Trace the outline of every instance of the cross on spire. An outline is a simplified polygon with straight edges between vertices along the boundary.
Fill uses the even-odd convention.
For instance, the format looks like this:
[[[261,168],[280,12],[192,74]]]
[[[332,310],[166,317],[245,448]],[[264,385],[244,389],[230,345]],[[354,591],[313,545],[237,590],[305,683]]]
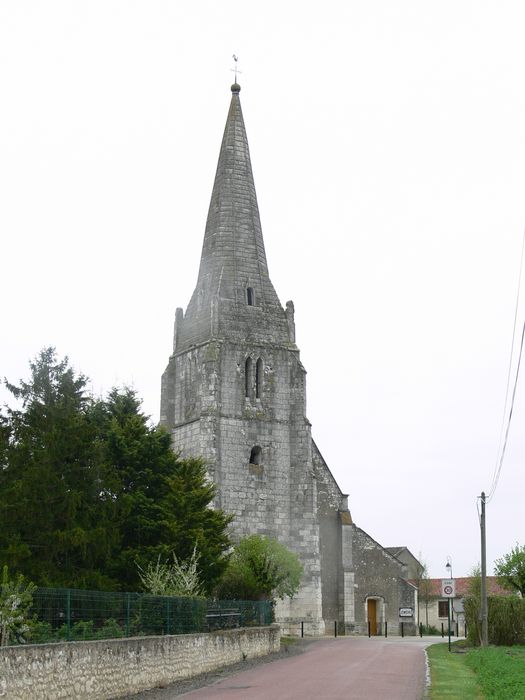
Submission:
[[[237,65],[238,61],[238,58],[234,53],[232,57],[234,61],[234,68],[231,69],[232,72],[234,72],[235,78],[235,83],[237,83],[237,75],[238,73],[242,73],[243,72],[239,70]]]

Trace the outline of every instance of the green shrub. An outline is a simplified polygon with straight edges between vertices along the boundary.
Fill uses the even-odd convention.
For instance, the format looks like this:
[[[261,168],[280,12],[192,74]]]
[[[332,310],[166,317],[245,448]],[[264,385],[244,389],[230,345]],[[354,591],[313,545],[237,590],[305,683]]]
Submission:
[[[220,599],[261,600],[271,600],[288,598],[293,598],[298,592],[303,573],[303,568],[297,554],[288,549],[274,538],[257,535],[251,535],[242,539],[235,547],[226,570],[218,584],[215,590],[215,596]]]
[[[274,605],[272,601],[265,600],[261,601],[232,600],[216,599],[212,601],[208,601],[209,608],[215,610],[223,610],[227,611],[232,610],[238,611],[240,615],[239,624],[240,627],[258,626],[269,625],[274,621]]]
[[[518,644],[525,644],[525,600],[516,596],[493,596],[489,602],[489,640],[492,644],[510,646]]]
[[[516,596],[488,596],[488,638],[490,644],[510,646],[518,644],[525,644],[525,600]],[[469,643],[475,646],[479,646],[481,637],[480,603],[478,598],[472,596],[465,599],[464,604]]]
[[[207,605],[205,598],[165,596],[153,596],[143,595],[136,603],[134,607],[130,633],[136,636],[147,635],[180,634],[201,631],[205,629]]]
[[[104,621],[102,625],[97,628],[92,620],[86,621],[79,621],[72,625],[69,630],[67,624],[63,624],[54,630],[50,622],[35,620],[30,624],[30,632],[28,636],[29,643],[36,644],[40,644],[67,641],[84,641],[96,639],[106,639],[121,638],[125,636],[125,631],[116,619],[111,618]]]
[[[179,560],[174,551],[172,555],[172,563],[168,560],[163,562],[159,553],[156,563],[149,562],[145,569],[137,563],[138,572],[144,589],[148,594],[159,596],[198,597],[203,595],[204,589],[199,568],[200,555],[195,546],[191,555],[187,560]]]
[[[94,638],[97,639],[112,639],[121,638],[125,636],[125,631],[119,623],[118,621],[113,618],[109,618],[111,619],[106,620],[102,626],[95,631]]]
[[[55,631],[56,641],[86,641],[94,638],[94,624],[92,620],[86,621],[81,620],[71,625],[68,629],[68,625],[64,623]]]
[[[36,587],[21,574],[11,579],[9,575],[8,567],[4,565],[2,569],[2,574],[0,580],[0,646],[16,643],[25,643],[30,629],[30,610],[32,602],[32,596]]]
[[[49,622],[36,620],[31,623],[28,638],[29,643],[33,644],[37,644],[53,642],[59,640],[56,633]]]

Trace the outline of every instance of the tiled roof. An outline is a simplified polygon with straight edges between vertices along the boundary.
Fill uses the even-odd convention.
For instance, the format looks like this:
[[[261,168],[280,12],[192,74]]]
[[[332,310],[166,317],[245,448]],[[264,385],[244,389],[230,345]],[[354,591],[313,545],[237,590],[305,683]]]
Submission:
[[[512,592],[502,587],[498,584],[497,577],[493,576],[487,576],[487,595],[512,595]],[[454,579],[456,587],[456,597],[462,597],[468,595],[473,579],[472,577],[460,577]],[[441,585],[442,579],[429,579],[432,586],[432,595],[439,597],[441,596]]]

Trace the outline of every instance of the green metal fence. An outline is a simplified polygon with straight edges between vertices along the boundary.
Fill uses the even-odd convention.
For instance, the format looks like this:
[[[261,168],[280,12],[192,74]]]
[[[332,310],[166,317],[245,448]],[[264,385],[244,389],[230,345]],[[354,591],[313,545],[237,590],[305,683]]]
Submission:
[[[58,641],[71,641],[151,635],[180,634],[236,627],[267,625],[272,623],[272,609],[270,601],[218,601],[199,598],[152,596],[148,594],[93,591],[70,589],[38,588],[33,595],[31,635],[28,640],[31,644]]]

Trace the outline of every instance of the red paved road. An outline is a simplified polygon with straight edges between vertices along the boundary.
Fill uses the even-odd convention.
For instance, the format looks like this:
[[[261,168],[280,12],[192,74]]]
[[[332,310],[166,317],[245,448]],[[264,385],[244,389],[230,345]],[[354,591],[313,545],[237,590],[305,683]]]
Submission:
[[[409,642],[359,638],[340,638],[332,640],[324,640],[314,644],[302,654],[268,664],[231,676],[212,685],[183,695],[186,700],[390,700],[420,700],[424,693],[426,668],[423,648],[419,645]]]

